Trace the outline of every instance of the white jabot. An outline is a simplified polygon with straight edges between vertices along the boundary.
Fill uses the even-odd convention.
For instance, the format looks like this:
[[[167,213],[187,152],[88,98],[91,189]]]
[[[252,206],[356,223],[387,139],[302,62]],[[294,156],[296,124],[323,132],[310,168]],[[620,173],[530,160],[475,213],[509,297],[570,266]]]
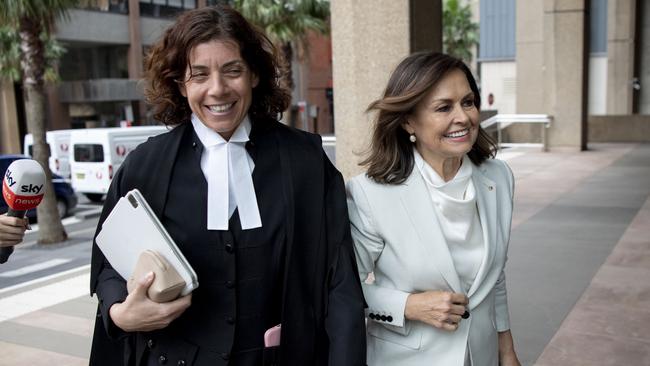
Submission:
[[[418,152],[414,149],[415,164],[425,181],[452,258],[454,265],[465,291],[469,290],[475,278],[483,259],[484,253],[484,242],[480,220],[476,204],[477,200],[475,187],[471,178],[473,173],[473,165],[470,159],[465,154],[460,168],[454,177],[446,183],[432,167],[427,164]]]
[[[262,226],[258,205],[252,178],[254,163],[244,147],[249,140],[251,124],[247,116],[234,132],[228,142],[218,133],[208,128],[193,114],[191,120],[195,131],[204,148],[201,159],[201,167],[208,185],[207,230],[228,230],[229,219],[237,207],[242,230],[257,228]]]

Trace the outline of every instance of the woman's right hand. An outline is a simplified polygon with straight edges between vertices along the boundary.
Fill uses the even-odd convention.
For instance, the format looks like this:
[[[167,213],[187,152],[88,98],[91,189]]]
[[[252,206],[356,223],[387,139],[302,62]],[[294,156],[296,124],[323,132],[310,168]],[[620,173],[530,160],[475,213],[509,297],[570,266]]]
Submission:
[[[420,321],[433,326],[437,328],[449,331],[456,331],[468,304],[468,298],[464,294],[445,291],[436,290],[410,294],[407,298],[405,312],[405,317],[410,320]]]
[[[154,274],[152,271],[140,280],[135,288],[126,298],[124,302],[113,304],[109,311],[110,316],[116,326],[127,332],[142,331],[150,331],[165,328],[175,319],[179,317],[191,304],[192,293],[172,301],[164,303],[157,303],[149,299],[146,292],[153,282]]]

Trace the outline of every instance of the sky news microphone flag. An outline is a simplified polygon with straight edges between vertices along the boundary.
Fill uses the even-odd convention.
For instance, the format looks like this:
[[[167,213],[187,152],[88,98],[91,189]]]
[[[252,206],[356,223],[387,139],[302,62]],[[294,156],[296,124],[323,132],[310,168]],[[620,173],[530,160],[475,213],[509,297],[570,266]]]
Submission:
[[[6,171],[3,181],[2,192],[3,197],[9,208],[7,214],[9,216],[22,218],[28,210],[32,209],[38,206],[42,200],[45,190],[45,174],[40,164],[34,160],[30,159],[19,159],[10,164]],[[0,248],[0,263],[6,262],[9,256],[13,251],[13,247]]]

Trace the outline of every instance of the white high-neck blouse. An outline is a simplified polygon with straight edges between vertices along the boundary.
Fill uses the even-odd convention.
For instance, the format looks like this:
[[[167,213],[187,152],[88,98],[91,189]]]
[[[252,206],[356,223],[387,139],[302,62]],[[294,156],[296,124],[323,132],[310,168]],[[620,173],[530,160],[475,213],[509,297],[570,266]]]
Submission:
[[[415,165],[425,181],[439,222],[464,292],[468,292],[475,279],[484,256],[484,240],[476,202],[476,191],[471,178],[474,169],[470,159],[465,154],[460,168],[452,180],[445,182],[430,165],[426,163],[420,154],[414,148]]]

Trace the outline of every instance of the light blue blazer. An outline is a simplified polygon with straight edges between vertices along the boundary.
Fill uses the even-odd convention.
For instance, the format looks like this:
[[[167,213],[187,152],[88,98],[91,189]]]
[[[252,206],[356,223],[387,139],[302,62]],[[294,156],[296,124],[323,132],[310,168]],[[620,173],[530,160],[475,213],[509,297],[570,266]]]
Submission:
[[[405,183],[398,185],[378,184],[364,174],[353,178],[347,184],[348,206],[360,278],[363,282],[370,272],[374,272],[375,281],[371,284],[363,283],[363,291],[368,305],[367,314],[374,314],[367,322],[368,366],[390,365],[411,366],[430,365],[463,366],[467,345],[473,366],[498,366],[498,332],[510,329],[504,271],[512,217],[514,180],[511,170],[503,161],[490,159],[474,169],[472,177],[477,193],[477,205],[484,238],[484,256],[473,284],[468,291],[470,318],[461,321],[458,329],[453,332],[438,329],[424,323],[405,319],[404,310],[408,294],[431,290],[441,290],[464,293],[423,178],[415,168]]]

